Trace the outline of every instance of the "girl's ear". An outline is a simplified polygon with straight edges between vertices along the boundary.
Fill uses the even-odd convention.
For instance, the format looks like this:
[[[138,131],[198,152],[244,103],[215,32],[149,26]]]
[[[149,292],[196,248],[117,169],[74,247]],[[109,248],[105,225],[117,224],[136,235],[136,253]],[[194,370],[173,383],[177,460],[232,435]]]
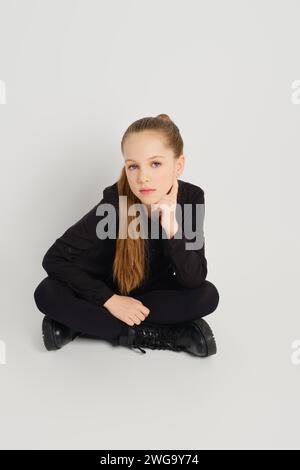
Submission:
[[[178,157],[177,161],[177,165],[176,172],[178,176],[179,177],[183,171],[185,164],[185,157],[183,154],[179,157]]]

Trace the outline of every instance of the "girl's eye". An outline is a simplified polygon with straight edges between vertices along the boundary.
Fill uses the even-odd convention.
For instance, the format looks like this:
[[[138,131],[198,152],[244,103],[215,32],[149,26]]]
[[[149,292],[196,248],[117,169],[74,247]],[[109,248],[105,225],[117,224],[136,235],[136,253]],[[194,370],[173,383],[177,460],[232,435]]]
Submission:
[[[161,163],[157,161],[151,163],[156,164],[158,164],[160,167]],[[129,170],[133,167],[136,167],[136,165],[130,165],[128,168]]]

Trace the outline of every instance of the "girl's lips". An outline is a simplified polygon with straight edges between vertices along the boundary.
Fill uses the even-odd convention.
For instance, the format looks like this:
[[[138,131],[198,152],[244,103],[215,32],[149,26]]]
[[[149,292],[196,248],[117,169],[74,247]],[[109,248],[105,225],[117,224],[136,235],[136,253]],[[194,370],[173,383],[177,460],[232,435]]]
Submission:
[[[155,191],[155,189],[150,189],[148,190],[140,190],[140,192],[145,194],[150,193]]]

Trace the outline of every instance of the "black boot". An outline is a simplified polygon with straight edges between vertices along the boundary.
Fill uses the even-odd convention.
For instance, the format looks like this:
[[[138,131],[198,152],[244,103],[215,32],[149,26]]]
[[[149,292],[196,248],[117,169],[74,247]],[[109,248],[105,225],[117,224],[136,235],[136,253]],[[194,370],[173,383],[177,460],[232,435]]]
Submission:
[[[47,350],[51,351],[52,350],[56,350],[61,348],[65,345],[72,341],[76,337],[80,335],[80,332],[76,332],[72,330],[67,326],[60,323],[52,319],[47,316],[44,316],[42,324],[42,332],[44,344]]]
[[[194,321],[175,324],[164,325],[147,322],[139,325],[129,326],[127,335],[123,335],[118,338],[118,344],[128,346],[134,348],[138,348],[141,352],[146,353],[140,346],[147,347],[151,349],[167,349],[175,351],[184,351],[194,355],[204,357],[216,354],[216,345],[212,330],[204,320],[201,318]]]

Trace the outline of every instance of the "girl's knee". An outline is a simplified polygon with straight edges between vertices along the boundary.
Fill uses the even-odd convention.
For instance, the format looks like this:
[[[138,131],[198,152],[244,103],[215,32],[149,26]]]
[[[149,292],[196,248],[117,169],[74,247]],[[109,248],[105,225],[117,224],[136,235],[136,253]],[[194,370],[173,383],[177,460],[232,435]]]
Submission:
[[[203,284],[202,289],[204,289],[204,294],[205,302],[210,312],[211,313],[216,310],[217,307],[219,303],[219,293],[215,285],[211,282],[207,280],[205,280]]]
[[[53,291],[53,287],[54,286],[50,285],[52,280],[47,277],[41,281],[38,285],[34,291],[34,298],[36,305],[41,312],[44,312],[52,294],[50,293]]]
[[[219,293],[216,287],[213,283],[210,282],[211,295],[212,311],[216,310],[217,307],[219,303]]]

